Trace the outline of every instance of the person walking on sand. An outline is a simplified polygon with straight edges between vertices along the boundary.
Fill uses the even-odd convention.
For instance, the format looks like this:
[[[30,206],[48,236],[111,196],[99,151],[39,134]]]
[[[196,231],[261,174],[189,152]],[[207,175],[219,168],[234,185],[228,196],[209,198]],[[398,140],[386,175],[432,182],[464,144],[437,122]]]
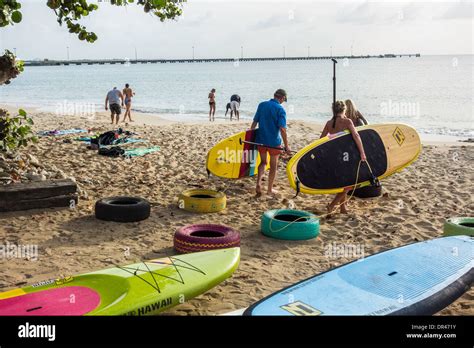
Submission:
[[[114,122],[114,115],[116,118],[116,125],[117,123],[118,125],[121,112],[121,105],[124,106],[124,101],[123,94],[116,88],[118,87],[114,87],[113,89],[108,92],[106,97],[105,104],[105,110],[109,110],[107,109],[110,108],[111,114],[111,124],[115,123]]]
[[[355,127],[361,126],[368,125],[368,122],[364,117],[357,109],[355,104],[352,100],[348,99],[344,101],[347,109],[345,113],[347,118],[351,119]]]
[[[132,98],[135,94],[129,86],[128,82],[126,85],[125,83],[125,88],[123,89],[124,101],[124,102],[126,109],[124,116],[123,122],[126,122],[127,115],[129,118],[130,122],[134,122],[133,121],[131,118],[131,106]]]
[[[286,91],[282,89],[278,89],[274,94],[274,98],[259,104],[250,129],[254,129],[259,126],[256,137],[256,142],[263,145],[257,147],[261,158],[261,162],[258,168],[256,191],[256,196],[260,197],[262,193],[262,181],[267,163],[267,154],[270,154],[270,170],[269,174],[267,194],[271,196],[275,194],[273,187],[278,165],[279,157],[283,150],[289,155],[291,152],[287,139],[286,124],[286,113],[281,104],[287,101],[287,95]],[[284,149],[280,146],[283,140]]]
[[[346,130],[350,131],[359,151],[361,160],[366,162],[366,156],[361,138],[352,121],[352,120],[345,116],[346,106],[343,101],[336,101],[333,105],[333,118],[327,122],[321,135],[322,138],[328,135],[338,133]],[[351,189],[349,188],[343,192],[336,195],[332,202],[327,206],[329,217],[340,205],[340,212],[345,214],[347,211],[346,203],[347,199],[347,192]]]
[[[230,111],[231,109],[230,117],[230,121],[232,121],[233,115],[234,113],[238,122],[239,121],[240,115],[239,111],[241,100],[240,96],[236,94],[235,94],[231,96],[230,100]]]
[[[216,109],[216,105],[215,94],[216,90],[213,88],[209,94],[208,96],[210,109],[209,114],[209,121],[214,121],[214,118]]]

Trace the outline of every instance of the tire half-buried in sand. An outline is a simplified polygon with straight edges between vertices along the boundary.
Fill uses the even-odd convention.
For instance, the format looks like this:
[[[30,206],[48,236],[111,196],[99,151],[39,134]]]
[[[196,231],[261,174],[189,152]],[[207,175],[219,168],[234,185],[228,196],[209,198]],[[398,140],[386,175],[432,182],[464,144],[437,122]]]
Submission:
[[[474,217],[454,217],[446,220],[444,224],[444,236],[463,235],[474,236]]]
[[[371,198],[380,197],[382,194],[382,187],[381,185],[379,186],[365,186],[348,192],[348,196],[353,196],[359,198]]]
[[[95,215],[97,219],[108,221],[123,222],[138,222],[147,219],[150,215],[151,208],[149,202],[142,198],[121,196],[122,197],[111,197],[102,199],[96,202],[95,209]]]
[[[240,246],[240,233],[236,230],[228,226],[211,224],[198,224],[196,225],[189,225],[181,228],[174,234],[174,249],[180,253],[186,253],[236,247]]]
[[[263,214],[261,220],[261,230],[264,235],[273,238],[287,240],[304,240],[314,238],[318,235],[320,230],[319,225],[319,220],[315,215],[308,212],[296,210],[277,210],[269,210]]]
[[[218,212],[226,208],[226,195],[221,192],[211,190],[197,189],[191,189],[183,192],[179,197],[178,205],[180,209],[192,212],[201,213],[211,213]]]

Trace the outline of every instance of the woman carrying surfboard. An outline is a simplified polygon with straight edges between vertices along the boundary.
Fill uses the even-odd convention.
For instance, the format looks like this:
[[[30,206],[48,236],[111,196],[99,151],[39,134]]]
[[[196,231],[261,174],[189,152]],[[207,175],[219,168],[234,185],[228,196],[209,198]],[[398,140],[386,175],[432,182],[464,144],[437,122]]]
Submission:
[[[347,118],[345,114],[346,108],[344,101],[336,101],[333,105],[333,118],[327,122],[320,137],[330,136],[348,129],[351,133],[360,153],[361,160],[366,162],[366,157],[363,145],[360,136],[355,127],[351,119]],[[347,193],[350,189],[349,188],[337,194],[333,200],[328,206],[328,213],[331,214],[340,206],[340,213],[347,213],[346,200],[347,202]]]

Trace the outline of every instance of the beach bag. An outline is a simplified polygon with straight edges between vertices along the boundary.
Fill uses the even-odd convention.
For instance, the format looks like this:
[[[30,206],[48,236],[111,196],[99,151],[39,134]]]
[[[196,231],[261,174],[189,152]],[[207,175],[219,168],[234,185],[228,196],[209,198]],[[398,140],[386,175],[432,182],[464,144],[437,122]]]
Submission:
[[[109,131],[99,135],[98,140],[98,144],[101,145],[112,145],[114,142],[116,138],[116,133],[113,131]],[[92,144],[92,141],[91,142]]]
[[[99,155],[101,155],[109,157],[117,157],[122,156],[125,152],[123,149],[117,146],[113,146],[115,147],[107,148],[100,148],[98,151]]]

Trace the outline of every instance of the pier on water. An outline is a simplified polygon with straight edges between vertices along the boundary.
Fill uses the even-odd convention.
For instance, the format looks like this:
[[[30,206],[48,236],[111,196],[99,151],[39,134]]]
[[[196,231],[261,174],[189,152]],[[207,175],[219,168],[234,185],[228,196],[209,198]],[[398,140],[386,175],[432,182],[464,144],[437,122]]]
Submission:
[[[268,61],[292,61],[315,60],[324,60],[335,59],[339,60],[350,59],[392,58],[407,57],[420,57],[419,53],[413,54],[389,54],[379,55],[351,56],[321,56],[299,57],[272,57],[250,58],[212,58],[190,59],[123,59],[104,59],[82,60],[49,60],[49,59],[29,61],[25,61],[25,66],[56,66],[79,65],[103,65],[126,64],[155,64],[178,63],[198,63],[221,62],[232,62],[230,63],[241,62]]]

